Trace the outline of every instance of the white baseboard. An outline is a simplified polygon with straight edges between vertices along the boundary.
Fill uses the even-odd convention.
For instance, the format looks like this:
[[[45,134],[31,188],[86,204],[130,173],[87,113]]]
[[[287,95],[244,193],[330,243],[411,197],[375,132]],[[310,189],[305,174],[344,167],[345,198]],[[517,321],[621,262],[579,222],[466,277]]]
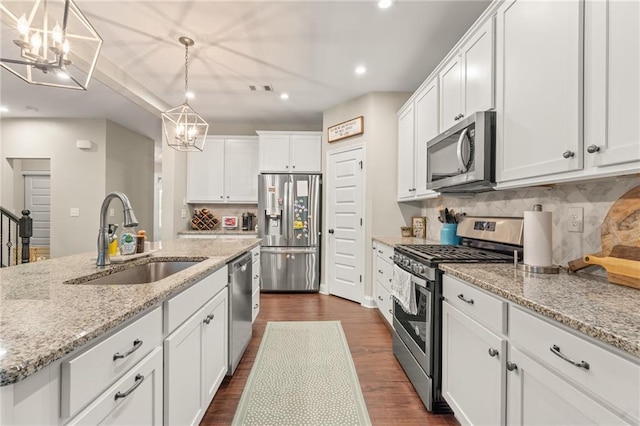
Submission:
[[[369,296],[365,295],[361,304],[361,306],[368,308],[378,308],[377,304],[375,300],[372,296]]]
[[[320,294],[329,295],[328,287],[327,286],[325,283],[320,283],[319,290],[319,292]]]

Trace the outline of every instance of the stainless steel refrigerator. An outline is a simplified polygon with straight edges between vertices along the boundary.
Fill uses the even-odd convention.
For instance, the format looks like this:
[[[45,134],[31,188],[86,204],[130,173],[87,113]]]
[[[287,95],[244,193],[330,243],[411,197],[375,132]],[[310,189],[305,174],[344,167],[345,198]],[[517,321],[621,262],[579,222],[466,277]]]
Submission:
[[[261,290],[274,292],[283,291],[315,292],[319,291],[320,254],[321,175],[289,174],[263,174],[259,176],[258,195],[258,233],[261,240]]]

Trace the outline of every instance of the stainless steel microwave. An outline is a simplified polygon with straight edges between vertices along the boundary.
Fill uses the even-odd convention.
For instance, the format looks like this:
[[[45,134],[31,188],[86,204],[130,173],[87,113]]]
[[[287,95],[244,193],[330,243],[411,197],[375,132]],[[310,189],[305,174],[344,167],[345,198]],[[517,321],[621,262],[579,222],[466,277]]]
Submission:
[[[427,188],[443,193],[452,193],[479,192],[491,190],[495,185],[495,111],[486,111],[473,114],[433,139],[427,142]]]

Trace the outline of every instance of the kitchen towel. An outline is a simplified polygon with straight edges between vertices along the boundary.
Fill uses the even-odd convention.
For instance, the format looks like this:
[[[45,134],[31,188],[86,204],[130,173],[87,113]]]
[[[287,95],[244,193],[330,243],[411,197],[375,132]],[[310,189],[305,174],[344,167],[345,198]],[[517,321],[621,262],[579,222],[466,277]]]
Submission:
[[[524,253],[524,264],[529,266],[544,267],[552,266],[552,212],[536,211],[524,211],[524,243],[523,247]]]
[[[412,315],[417,315],[417,307],[415,297],[415,292],[413,283],[411,279],[411,274],[401,269],[398,265],[394,265],[393,279],[391,285],[391,294],[398,302],[404,311]]]

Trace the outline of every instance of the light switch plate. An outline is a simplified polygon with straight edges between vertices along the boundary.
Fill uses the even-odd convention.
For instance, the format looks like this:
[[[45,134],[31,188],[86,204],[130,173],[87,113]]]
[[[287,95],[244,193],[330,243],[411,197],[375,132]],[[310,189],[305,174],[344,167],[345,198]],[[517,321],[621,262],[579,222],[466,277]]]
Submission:
[[[73,217],[79,217],[80,213],[79,208],[70,208],[70,216]]]

